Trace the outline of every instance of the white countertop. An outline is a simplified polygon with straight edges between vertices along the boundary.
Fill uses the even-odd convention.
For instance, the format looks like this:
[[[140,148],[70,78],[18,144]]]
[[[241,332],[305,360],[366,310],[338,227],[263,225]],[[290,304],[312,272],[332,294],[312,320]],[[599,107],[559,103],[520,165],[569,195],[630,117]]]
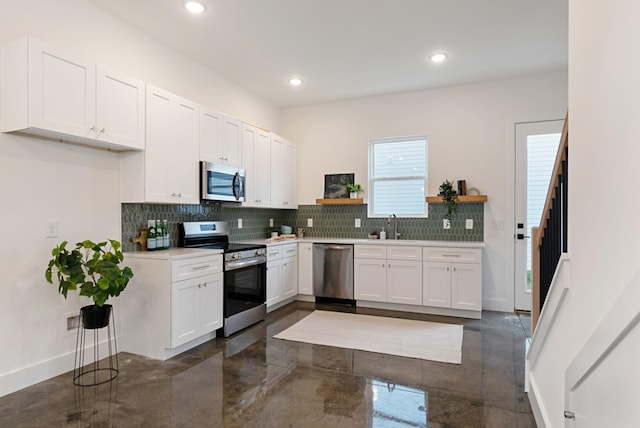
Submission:
[[[344,238],[305,238],[287,239],[279,241],[271,241],[271,239],[235,241],[241,243],[246,243],[265,244],[269,246],[274,245],[284,245],[294,243],[327,243],[369,245],[387,245],[410,246],[433,247],[475,248],[485,248],[485,243],[476,241],[451,241],[429,240],[391,240]]]
[[[148,259],[171,260],[176,260],[193,257],[201,256],[222,254],[224,250],[218,249],[204,249],[190,248],[172,247],[168,249],[149,251],[145,251],[125,252],[124,254],[125,258],[141,258]]]

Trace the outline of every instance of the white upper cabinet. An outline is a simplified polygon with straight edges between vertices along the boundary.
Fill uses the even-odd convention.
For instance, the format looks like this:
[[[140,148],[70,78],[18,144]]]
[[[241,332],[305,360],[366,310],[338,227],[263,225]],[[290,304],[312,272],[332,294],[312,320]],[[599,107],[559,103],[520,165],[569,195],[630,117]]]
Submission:
[[[116,150],[142,150],[145,146],[145,87],[143,82],[109,70],[33,38],[25,38],[2,45],[2,63],[0,92],[2,108],[2,132],[17,131]]]
[[[205,107],[201,107],[200,120],[200,160],[237,167],[242,167],[242,140],[242,123],[238,120],[212,109]]]
[[[271,175],[270,173],[271,181],[270,185],[271,191],[271,206],[274,208],[284,208],[293,209],[297,208],[297,148],[295,144],[273,133],[271,135]]]
[[[196,104],[179,96],[159,88],[147,84],[147,116],[146,120],[147,132],[147,144],[144,152],[128,153],[121,154],[121,196],[123,202],[147,202],[195,204],[199,203],[198,168],[198,127],[199,109]]]
[[[271,137],[269,132],[245,123],[242,123],[242,164],[246,174],[245,199],[242,206],[253,207],[270,207],[270,164],[269,160],[271,141]]]

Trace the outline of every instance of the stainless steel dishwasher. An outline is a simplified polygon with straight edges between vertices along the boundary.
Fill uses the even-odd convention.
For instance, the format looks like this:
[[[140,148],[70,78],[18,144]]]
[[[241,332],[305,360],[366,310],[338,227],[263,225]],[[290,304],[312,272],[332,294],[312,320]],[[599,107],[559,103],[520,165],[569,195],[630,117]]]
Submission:
[[[313,244],[313,278],[314,296],[321,298],[352,300],[354,299],[354,270],[353,266],[354,262],[353,257],[354,250],[353,245],[346,244]]]

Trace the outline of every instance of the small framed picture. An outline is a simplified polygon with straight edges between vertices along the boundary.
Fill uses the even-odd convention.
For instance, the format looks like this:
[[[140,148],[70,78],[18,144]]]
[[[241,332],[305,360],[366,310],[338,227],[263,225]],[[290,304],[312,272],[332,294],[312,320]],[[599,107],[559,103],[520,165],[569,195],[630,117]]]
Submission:
[[[325,175],[324,198],[328,199],[349,198],[349,193],[347,189],[347,184],[354,184],[355,173],[348,173],[346,174],[329,174]]]

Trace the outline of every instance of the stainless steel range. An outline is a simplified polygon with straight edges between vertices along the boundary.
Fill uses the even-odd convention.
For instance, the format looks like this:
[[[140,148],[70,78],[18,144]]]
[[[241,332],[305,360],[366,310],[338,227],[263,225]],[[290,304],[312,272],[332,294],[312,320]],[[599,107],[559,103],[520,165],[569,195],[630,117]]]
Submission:
[[[266,318],[266,244],[238,244],[229,242],[229,226],[227,222],[185,222],[180,225],[179,246],[191,248],[201,248],[222,249],[224,253],[224,324],[223,333],[226,337]]]

